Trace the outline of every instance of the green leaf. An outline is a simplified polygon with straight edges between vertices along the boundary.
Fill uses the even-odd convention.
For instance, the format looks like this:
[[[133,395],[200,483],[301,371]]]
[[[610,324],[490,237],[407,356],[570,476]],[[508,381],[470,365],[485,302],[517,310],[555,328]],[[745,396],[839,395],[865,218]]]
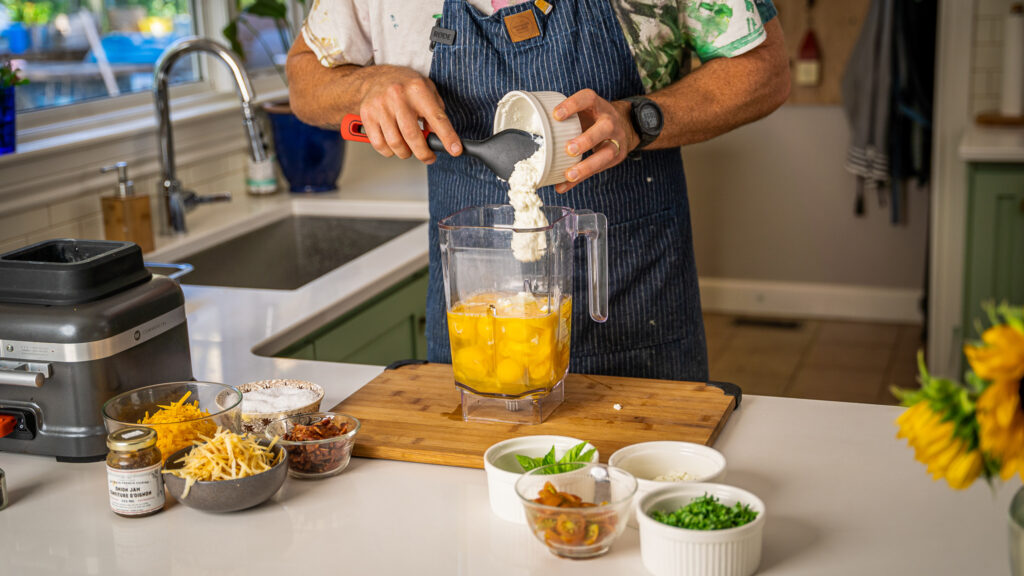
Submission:
[[[586,442],[582,442],[570,448],[558,461],[560,463],[575,462],[579,461],[580,454],[586,446]]]
[[[556,447],[552,446],[549,452],[545,455],[541,461],[542,466],[556,463],[555,454],[555,448]]]
[[[277,0],[257,0],[244,11],[251,15],[281,20],[287,19],[287,8],[283,1]]]
[[[540,466],[540,460],[536,459],[526,456],[517,454],[515,456],[520,465],[525,472],[529,471]]]
[[[238,30],[237,21],[233,20],[223,28],[222,33],[226,40],[227,39],[233,52],[239,55],[244,61],[245,57],[245,52],[238,37]]]

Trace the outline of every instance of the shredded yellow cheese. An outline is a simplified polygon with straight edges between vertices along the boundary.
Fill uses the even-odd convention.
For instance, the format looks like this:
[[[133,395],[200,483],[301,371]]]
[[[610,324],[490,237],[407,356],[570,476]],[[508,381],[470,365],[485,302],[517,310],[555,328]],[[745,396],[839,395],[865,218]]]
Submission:
[[[275,458],[273,449],[279,438],[275,436],[268,446],[262,445],[247,435],[239,435],[219,427],[212,437],[200,436],[203,443],[197,442],[194,449],[174,463],[185,463],[181,468],[163,471],[187,480],[181,499],[186,498],[193,484],[198,481],[216,481],[243,478],[267,471],[280,461],[285,452],[281,450]]]
[[[190,390],[177,401],[167,405],[158,405],[159,410],[151,416],[147,410],[144,417],[137,423],[151,427],[157,431],[157,446],[164,460],[176,451],[189,446],[202,435],[209,435],[215,432],[217,428],[216,424],[209,420],[202,420],[210,414],[198,407],[198,400],[189,403],[185,401],[192,395]]]

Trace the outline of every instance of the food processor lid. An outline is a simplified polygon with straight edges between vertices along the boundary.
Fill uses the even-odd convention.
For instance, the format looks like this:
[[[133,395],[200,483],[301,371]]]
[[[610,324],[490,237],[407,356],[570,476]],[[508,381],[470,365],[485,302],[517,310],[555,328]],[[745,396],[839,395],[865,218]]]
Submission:
[[[148,281],[152,276],[144,264],[141,247],[133,243],[95,240],[55,239],[41,242],[0,255],[0,303],[17,303],[43,305],[72,305],[95,301]]]

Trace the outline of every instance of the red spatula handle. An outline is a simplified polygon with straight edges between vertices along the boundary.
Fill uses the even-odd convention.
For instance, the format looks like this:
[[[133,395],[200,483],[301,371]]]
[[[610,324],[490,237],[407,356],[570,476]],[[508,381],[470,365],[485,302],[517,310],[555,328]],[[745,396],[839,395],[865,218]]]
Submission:
[[[363,128],[363,123],[360,116],[355,114],[349,114],[343,117],[341,124],[341,135],[344,140],[368,143],[370,142]],[[422,130],[424,137],[426,137],[432,133],[429,129]]]

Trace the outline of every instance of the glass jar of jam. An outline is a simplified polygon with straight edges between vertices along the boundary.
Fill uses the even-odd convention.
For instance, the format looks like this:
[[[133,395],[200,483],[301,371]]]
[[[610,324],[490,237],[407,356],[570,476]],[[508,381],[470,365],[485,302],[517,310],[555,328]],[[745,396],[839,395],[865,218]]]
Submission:
[[[164,484],[161,473],[162,465],[162,456],[156,445],[157,435],[154,429],[143,427],[130,427],[120,429],[109,434],[107,441],[109,452],[106,460],[110,505],[113,512],[124,517],[140,517],[152,515],[162,510],[165,504]]]

